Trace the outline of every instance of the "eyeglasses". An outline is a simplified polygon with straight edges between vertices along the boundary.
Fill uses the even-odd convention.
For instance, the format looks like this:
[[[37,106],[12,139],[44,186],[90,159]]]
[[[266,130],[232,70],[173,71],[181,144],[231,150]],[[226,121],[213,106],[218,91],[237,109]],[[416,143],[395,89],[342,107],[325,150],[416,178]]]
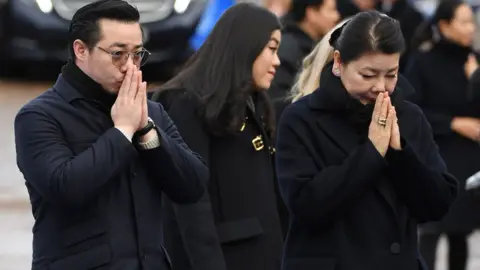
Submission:
[[[134,52],[122,51],[110,51],[103,48],[97,46],[100,50],[111,55],[112,59],[112,63],[117,66],[121,66],[125,64],[127,64],[126,63],[132,54],[132,60],[134,64],[138,67],[142,66],[147,62],[148,58],[151,54],[150,52],[145,49],[143,49],[139,51]]]

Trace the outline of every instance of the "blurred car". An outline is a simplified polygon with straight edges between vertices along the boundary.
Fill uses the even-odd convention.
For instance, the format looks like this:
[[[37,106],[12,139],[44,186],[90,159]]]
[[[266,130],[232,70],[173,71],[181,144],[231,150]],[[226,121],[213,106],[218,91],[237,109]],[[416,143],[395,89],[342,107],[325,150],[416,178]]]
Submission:
[[[233,5],[235,4],[235,0],[210,0],[206,9],[199,23],[195,32],[190,41],[191,46],[194,50],[198,50],[204,42],[208,36],[223,12]]]
[[[2,67],[11,68],[25,61],[44,62],[65,62],[68,58],[68,30],[70,21],[76,11],[94,0],[8,0],[4,7],[1,19],[4,26],[3,33],[0,45],[2,55],[1,60]],[[190,40],[194,33],[207,5],[207,0],[127,0],[139,10],[141,17],[141,23],[145,36],[145,48],[152,52],[147,65],[156,64],[164,67],[183,63],[191,54],[193,50],[190,45]]]

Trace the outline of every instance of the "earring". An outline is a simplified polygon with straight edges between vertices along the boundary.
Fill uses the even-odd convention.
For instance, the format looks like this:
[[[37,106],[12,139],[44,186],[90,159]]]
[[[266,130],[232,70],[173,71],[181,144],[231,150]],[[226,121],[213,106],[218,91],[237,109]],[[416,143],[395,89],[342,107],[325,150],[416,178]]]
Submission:
[[[337,68],[333,68],[332,73],[336,76],[338,77],[340,74],[340,70]]]

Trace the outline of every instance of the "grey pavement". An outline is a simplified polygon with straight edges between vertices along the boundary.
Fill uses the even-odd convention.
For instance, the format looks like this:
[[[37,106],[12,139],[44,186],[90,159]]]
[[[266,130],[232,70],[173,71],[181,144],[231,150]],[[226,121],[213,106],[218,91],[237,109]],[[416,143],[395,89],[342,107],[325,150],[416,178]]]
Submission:
[[[30,269],[31,255],[32,250],[31,246],[32,236],[31,231],[33,222],[24,181],[16,166],[15,159],[15,153],[13,131],[13,122],[15,114],[22,105],[48,87],[48,84],[44,84],[9,82],[0,82],[0,143],[0,187],[0,270],[23,270]],[[470,239],[470,249],[471,261],[470,259],[468,270],[480,270],[480,233],[475,233]],[[445,240],[441,239],[437,265],[437,270],[446,270],[446,251]]]
[[[31,255],[31,230],[33,221],[28,200],[28,195],[24,186],[23,178],[16,167],[15,156],[15,151],[13,131],[13,122],[15,114],[22,105],[48,87],[48,85],[26,83],[6,82],[0,81],[0,124],[3,128],[0,128],[0,168],[0,270],[21,270],[30,269]]]

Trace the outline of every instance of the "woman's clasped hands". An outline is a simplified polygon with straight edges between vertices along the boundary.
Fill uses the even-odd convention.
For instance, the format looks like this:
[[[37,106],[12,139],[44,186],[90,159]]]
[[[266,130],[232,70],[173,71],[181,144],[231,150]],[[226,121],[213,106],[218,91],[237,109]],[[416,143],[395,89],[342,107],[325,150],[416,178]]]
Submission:
[[[401,150],[400,131],[399,132],[398,120],[395,108],[392,104],[388,92],[378,94],[376,101],[369,129],[368,137],[375,147],[378,152],[383,156],[385,156],[389,147],[396,150]]]

